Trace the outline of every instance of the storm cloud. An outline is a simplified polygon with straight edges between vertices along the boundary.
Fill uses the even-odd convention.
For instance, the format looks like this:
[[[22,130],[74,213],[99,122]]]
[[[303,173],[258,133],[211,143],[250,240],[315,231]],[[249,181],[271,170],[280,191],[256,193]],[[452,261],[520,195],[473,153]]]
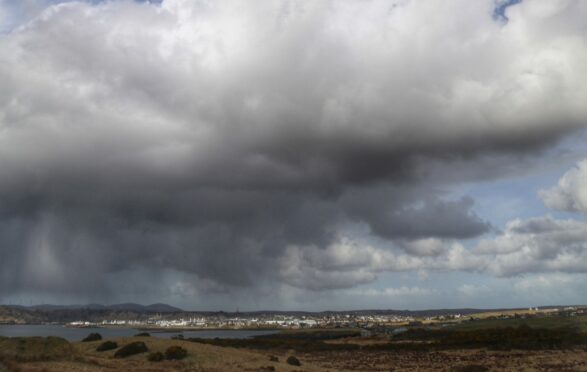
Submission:
[[[377,272],[428,269],[485,271],[497,275],[549,268],[527,262],[507,261],[516,267],[493,267],[457,241],[493,231],[492,223],[475,213],[475,201],[469,196],[450,196],[452,186],[489,177],[497,178],[510,166],[525,163],[587,125],[587,69],[586,26],[587,3],[576,1],[527,1],[506,8],[507,17],[495,17],[495,1],[344,1],[198,1],[164,0],[160,5],[130,1],[72,2],[45,6],[20,25],[9,26],[7,3],[0,6],[0,68],[0,294],[21,290],[109,292],[101,281],[129,270],[171,269],[194,276],[214,291],[231,286],[252,288],[275,281],[313,290],[351,287],[375,280]],[[528,229],[567,229],[567,222],[544,220],[508,225],[506,235],[518,249]],[[548,206],[584,211],[582,204],[568,204],[576,176],[572,176],[544,197]],[[386,248],[373,248],[350,236],[353,232],[385,242]],[[482,242],[485,253],[499,249]],[[448,257],[448,264],[439,265],[439,257]]]

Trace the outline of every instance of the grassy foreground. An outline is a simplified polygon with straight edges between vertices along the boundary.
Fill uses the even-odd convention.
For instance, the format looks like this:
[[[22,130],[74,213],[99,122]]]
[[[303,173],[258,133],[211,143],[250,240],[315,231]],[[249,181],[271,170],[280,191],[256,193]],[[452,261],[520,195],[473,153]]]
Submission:
[[[457,372],[472,371],[567,371],[587,371],[587,350],[578,348],[560,350],[494,350],[484,349],[416,350],[376,350],[365,348],[355,348],[351,350],[340,350],[334,349],[308,352],[288,350],[254,350],[246,348],[240,349],[210,345],[195,342],[160,339],[153,337],[110,338],[121,347],[130,343],[140,341],[145,343],[150,351],[121,359],[114,357],[116,350],[100,352],[95,351],[102,341],[71,343],[58,338],[0,339],[0,371],[38,372],[57,371],[261,371],[424,371],[428,370]],[[149,362],[148,355],[153,352],[163,352],[170,346],[180,346],[188,352],[184,360]],[[293,366],[286,363],[287,357],[293,354],[300,360],[302,366]]]
[[[294,353],[291,351],[272,354],[207,345],[185,341],[164,339],[153,337],[132,337],[107,339],[118,344],[120,348],[99,352],[95,349],[106,340],[70,343],[63,339],[55,337],[33,337],[31,338],[0,338],[0,370],[25,372],[42,371],[163,371],[269,371],[273,370],[282,371],[300,370],[300,368],[286,363],[286,358]],[[171,346],[179,346],[187,350],[187,356],[181,360],[166,360],[154,362],[148,360],[149,354],[159,352],[163,354]],[[114,358],[115,353],[123,346],[135,342],[144,342],[149,351],[124,358]],[[323,370],[300,358],[304,370],[317,371]]]
[[[585,318],[567,319],[550,318],[504,321],[497,326],[493,320],[478,321],[447,327],[416,327],[392,336],[380,334],[362,338],[358,330],[318,330],[290,331],[248,339],[205,339],[173,340],[140,336],[71,343],[58,337],[0,338],[0,372],[9,371],[243,371],[379,371],[392,369],[398,371],[490,371],[512,370],[539,371],[543,370],[562,371],[587,371],[587,334],[583,327]],[[134,355],[118,357],[133,344],[141,344]],[[166,357],[172,346],[184,358],[176,361]],[[287,358],[293,355],[300,365],[287,364]]]

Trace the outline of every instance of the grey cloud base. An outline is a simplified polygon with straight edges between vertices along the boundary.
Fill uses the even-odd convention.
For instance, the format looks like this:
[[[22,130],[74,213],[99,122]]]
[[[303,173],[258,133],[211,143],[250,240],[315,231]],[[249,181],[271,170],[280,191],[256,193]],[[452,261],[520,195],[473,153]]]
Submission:
[[[481,258],[454,240],[474,238],[492,230],[491,224],[475,213],[472,198],[449,198],[450,188],[462,182],[503,175],[503,167],[527,160],[586,125],[586,87],[578,77],[587,74],[584,28],[586,7],[582,2],[552,4],[525,2],[512,8],[508,25],[492,19],[493,1],[454,1],[448,6],[433,2],[348,1],[343,4],[329,1],[215,2],[166,0],[159,6],[120,0],[92,5],[81,1],[51,6],[31,21],[0,37],[0,294],[23,290],[85,292],[116,291],[99,283],[133,268],[167,268],[195,275],[212,292],[228,287],[253,287],[275,281],[313,290],[350,287],[375,280],[377,272],[421,269],[478,270]],[[385,241],[385,249],[357,244],[366,235]],[[449,256],[451,265],[439,267],[438,259]],[[347,234],[354,229],[362,231],[360,239]],[[561,204],[561,197],[552,197],[550,204]],[[487,271],[502,274],[502,267]],[[507,273],[527,270],[512,268]]]

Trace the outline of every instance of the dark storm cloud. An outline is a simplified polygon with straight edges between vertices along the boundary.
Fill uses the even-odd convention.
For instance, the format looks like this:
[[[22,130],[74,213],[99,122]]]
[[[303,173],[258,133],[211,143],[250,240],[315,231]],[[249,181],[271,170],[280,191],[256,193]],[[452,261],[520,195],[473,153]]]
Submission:
[[[211,2],[168,0],[157,6],[124,1],[93,5],[77,2],[51,7],[33,21],[0,37],[0,204],[2,291],[65,289],[72,292],[110,290],[100,286],[100,279],[136,268],[171,268],[223,286],[251,286],[276,279],[305,288],[298,274],[315,278],[312,289],[347,287],[375,279],[373,272],[352,273],[339,268],[336,275],[283,268],[288,262],[307,263],[309,270],[344,235],[346,226],[366,224],[373,233],[416,258],[438,254],[438,246],[424,239],[467,239],[487,232],[491,225],[475,214],[472,198],[450,199],[443,188],[484,175],[475,169],[485,159],[500,159],[509,164],[547,148],[585,124],[585,87],[576,76],[585,76],[585,43],[576,30],[584,25],[582,3],[551,5],[521,4],[506,26],[492,20],[493,2],[456,1],[449,6],[431,2],[350,1],[343,4],[332,2]],[[390,255],[381,270],[419,269],[409,256],[405,266]]]
[[[490,224],[484,221],[471,210],[474,204],[473,198],[464,197],[456,201],[447,201],[434,197],[427,197],[426,193],[432,191],[423,189],[406,191],[389,189],[385,190],[378,190],[374,188],[369,188],[359,193],[353,192],[341,199],[346,209],[353,218],[367,223],[374,234],[387,239],[416,239],[430,237],[462,239],[476,237],[490,230]]]

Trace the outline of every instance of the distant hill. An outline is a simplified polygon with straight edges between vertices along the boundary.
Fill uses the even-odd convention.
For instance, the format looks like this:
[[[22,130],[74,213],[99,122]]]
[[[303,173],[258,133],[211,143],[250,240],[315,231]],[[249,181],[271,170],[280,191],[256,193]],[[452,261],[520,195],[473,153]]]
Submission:
[[[182,309],[165,304],[159,303],[148,305],[144,305],[133,303],[121,303],[123,304],[103,305],[99,304],[73,305],[62,305],[44,304],[31,306],[9,305],[0,305],[0,324],[28,324],[51,323],[64,323],[81,320],[86,321],[95,321],[121,319],[136,320],[143,320],[147,319],[155,314],[165,314],[170,315],[174,313],[183,313]]]
[[[183,312],[183,310],[179,308],[165,304],[161,303],[157,303],[146,306],[145,305],[146,310],[150,312],[156,312],[160,313],[165,312]]]
[[[45,304],[29,306],[9,306],[9,307],[28,310],[50,311],[65,310],[80,310],[84,309],[89,310],[107,310],[126,311],[143,313],[160,312],[158,313],[175,312],[183,312],[182,309],[165,304],[159,303],[148,305],[144,305],[133,303],[124,303],[120,304],[106,305],[97,304],[75,305],[61,305]]]
[[[124,303],[118,304],[104,306],[103,309],[110,310],[128,311],[141,312],[154,312],[158,313],[179,312],[183,312],[183,310],[179,308],[166,304],[161,303],[157,303],[148,305],[144,305],[133,303]]]

